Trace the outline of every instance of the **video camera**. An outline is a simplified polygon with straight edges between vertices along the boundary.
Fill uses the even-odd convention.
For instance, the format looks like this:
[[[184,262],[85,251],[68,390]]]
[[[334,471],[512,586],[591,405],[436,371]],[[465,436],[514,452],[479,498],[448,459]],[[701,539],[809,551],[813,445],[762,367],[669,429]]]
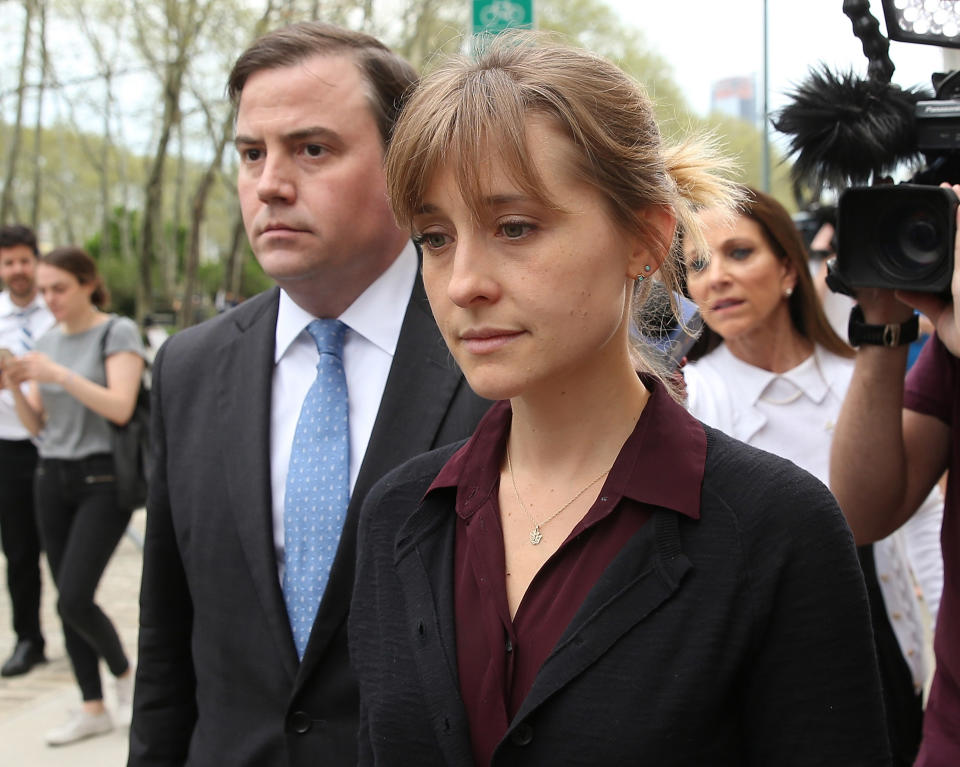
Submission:
[[[953,270],[958,200],[952,190],[937,186],[941,182],[960,183],[960,71],[932,75],[933,93],[920,88],[902,89],[890,83],[894,66],[887,56],[889,45],[869,11],[869,3],[845,3],[844,7],[870,61],[867,79],[815,70],[793,95],[794,102],[781,111],[773,123],[779,131],[792,135],[791,151],[796,154],[793,176],[796,190],[805,185],[819,192],[825,185],[841,192],[837,209],[837,256],[827,280],[831,290],[851,294],[859,287],[887,288],[948,294]],[[883,183],[885,177],[906,163],[920,168],[906,184]],[[886,14],[891,38],[906,39],[893,34],[893,16]]]
[[[836,292],[850,292],[843,288],[873,287],[949,294],[954,262],[954,246],[958,200],[951,189],[915,184],[849,188],[841,196],[838,207],[838,254],[827,284]]]

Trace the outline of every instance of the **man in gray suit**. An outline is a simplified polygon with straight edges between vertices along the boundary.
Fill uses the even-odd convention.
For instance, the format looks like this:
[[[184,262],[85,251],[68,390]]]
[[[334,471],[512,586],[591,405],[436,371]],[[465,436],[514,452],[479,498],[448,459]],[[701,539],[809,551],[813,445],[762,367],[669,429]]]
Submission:
[[[474,396],[453,366],[432,319],[419,277],[417,249],[395,224],[388,206],[381,162],[404,93],[417,78],[410,66],[371,37],[327,25],[306,22],[262,36],[236,62],[228,87],[237,108],[238,191],[248,237],[259,262],[279,286],[212,320],[173,336],[158,353],[153,376],[154,471],[149,498],[142,587],[140,644],[129,765],[344,765],[356,763],[357,689],[347,656],[346,621],[353,582],[357,515],[366,492],[381,475],[410,456],[469,435],[489,403]],[[319,351],[305,329],[316,318],[337,318],[345,327],[341,359],[349,397],[349,503],[327,582],[304,646],[296,645],[285,605],[285,488],[298,417],[315,377]]]

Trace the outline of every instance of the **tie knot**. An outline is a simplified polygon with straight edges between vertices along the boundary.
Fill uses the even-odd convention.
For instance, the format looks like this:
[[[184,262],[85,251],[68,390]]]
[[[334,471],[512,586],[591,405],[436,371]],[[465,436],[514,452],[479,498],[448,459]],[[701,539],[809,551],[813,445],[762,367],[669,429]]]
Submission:
[[[346,325],[337,319],[318,319],[310,322],[307,326],[307,330],[314,340],[320,354],[328,353],[342,359],[342,353],[346,329]]]

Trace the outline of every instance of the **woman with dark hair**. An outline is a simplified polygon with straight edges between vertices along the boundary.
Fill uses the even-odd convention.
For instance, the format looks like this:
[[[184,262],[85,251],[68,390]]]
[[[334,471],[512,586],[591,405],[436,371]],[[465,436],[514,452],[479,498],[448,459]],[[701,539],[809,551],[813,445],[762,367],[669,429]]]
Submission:
[[[785,460],[748,447],[697,421],[672,397],[667,378],[631,342],[631,315],[643,308],[654,273],[672,288],[682,262],[674,239],[677,222],[695,238],[697,206],[733,204],[737,192],[715,172],[724,165],[699,142],[665,146],[644,89],[613,64],[587,52],[521,34],[500,39],[476,60],[458,59],[436,68],[421,81],[399,120],[387,152],[386,171],[393,212],[422,244],[424,286],[443,338],[474,391],[496,402],[467,441],[415,458],[382,480],[368,495],[359,520],[356,579],[348,626],[351,659],[360,687],[360,763],[383,765],[843,765],[885,765],[888,753],[864,587],[849,532],[829,491]]]
[[[689,240],[686,259],[688,292],[698,304],[707,327],[684,370],[690,412],[703,421],[743,441],[789,459],[827,484],[832,431],[853,372],[853,350],[834,333],[822,309],[810,274],[802,238],[785,207],[767,194],[745,187],[743,204],[734,216],[727,210],[707,209],[699,216],[709,253],[704,255]],[[918,580],[935,621],[943,577],[939,540],[943,503],[936,490],[900,532],[858,551],[867,584],[895,764],[912,765],[919,744],[923,688],[928,674],[924,619],[913,581]]]
[[[94,601],[97,585],[130,520],[132,510],[118,507],[108,421],[122,425],[132,416],[144,366],[144,350],[137,327],[131,320],[102,312],[108,297],[91,256],[79,248],[63,247],[41,257],[37,269],[37,285],[58,324],[38,339],[35,350],[4,364],[4,379],[13,393],[19,417],[30,432],[39,437],[39,461],[34,485],[40,535],[58,591],[58,610],[62,620],[66,647],[82,696],[82,707],[64,724],[46,733],[48,745],[62,745],[112,730],[113,722],[104,705],[98,661],[102,657],[116,680],[116,696],[121,719],[129,716],[133,681],[132,670],[113,624]],[[26,396],[21,392],[20,383],[30,381]]]

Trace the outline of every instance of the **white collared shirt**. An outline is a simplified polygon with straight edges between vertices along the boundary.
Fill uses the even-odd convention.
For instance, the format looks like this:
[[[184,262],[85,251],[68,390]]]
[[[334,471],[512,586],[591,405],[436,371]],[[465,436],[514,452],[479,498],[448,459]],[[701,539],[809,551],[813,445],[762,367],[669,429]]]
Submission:
[[[26,307],[20,307],[13,302],[7,290],[0,294],[0,348],[7,348],[15,355],[19,356],[30,350],[23,344],[22,325],[26,325],[34,342],[56,322],[38,293]],[[4,388],[0,393],[0,439],[16,441],[30,439],[30,434],[17,416],[12,393]],[[22,388],[26,391],[26,385]]]
[[[343,361],[348,391],[350,446],[350,490],[354,487],[378,412],[418,268],[416,247],[410,242],[386,271],[361,294],[338,318],[347,326],[344,344]],[[297,420],[308,391],[316,376],[319,353],[306,327],[315,317],[298,306],[285,291],[281,290],[276,335],[270,432],[271,478],[273,510],[273,533],[281,582],[284,568],[284,530],[283,515],[287,473]]]
[[[853,371],[853,361],[833,354],[818,346],[813,354],[792,369],[779,374],[751,365],[735,357],[724,343],[704,358],[688,364],[684,369],[690,412],[703,421],[747,443],[791,460],[814,475],[826,484],[829,476],[829,446],[836,420]]]
[[[813,354],[794,368],[779,374],[750,365],[734,356],[723,343],[711,353],[683,368],[687,390],[689,411],[700,420],[744,442],[790,460],[825,483],[829,484],[829,453],[836,421],[853,373],[854,361],[816,346]],[[925,683],[929,671],[930,649],[924,633],[923,617],[913,583],[918,581],[934,622],[942,590],[943,570],[939,540],[944,498],[936,487],[913,516],[901,529],[873,545],[878,580],[890,622],[918,690]]]

